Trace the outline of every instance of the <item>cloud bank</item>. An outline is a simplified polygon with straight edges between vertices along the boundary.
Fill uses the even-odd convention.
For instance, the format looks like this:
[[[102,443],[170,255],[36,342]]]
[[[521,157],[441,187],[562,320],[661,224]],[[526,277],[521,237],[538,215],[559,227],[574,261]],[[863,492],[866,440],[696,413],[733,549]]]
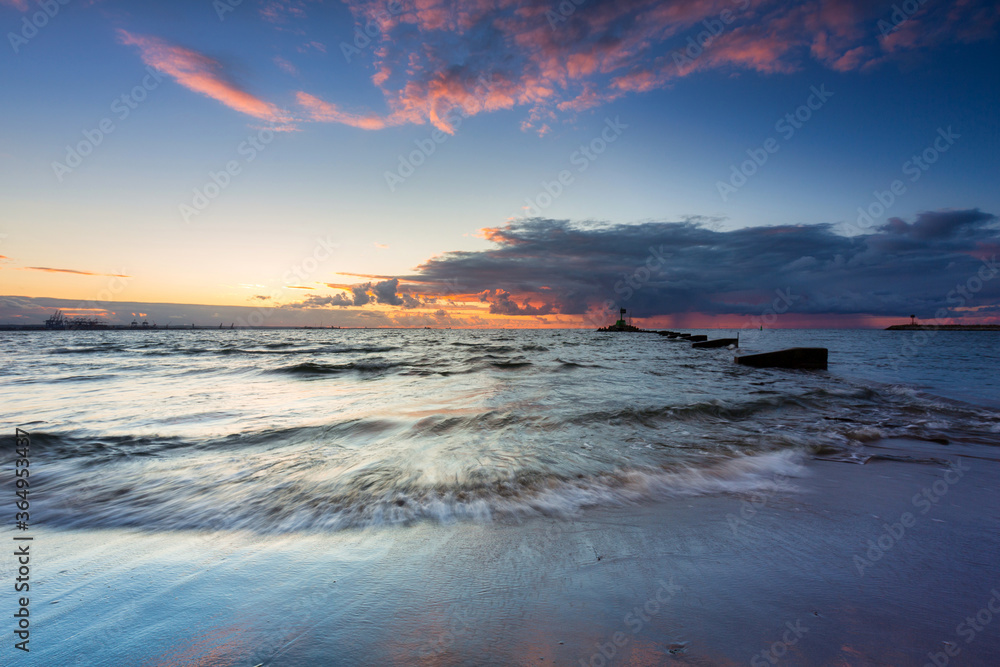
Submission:
[[[802,314],[900,316],[916,313],[929,318],[941,307],[956,309],[952,316],[996,314],[1000,298],[1000,278],[983,280],[983,272],[996,274],[996,257],[1000,252],[1000,223],[994,214],[974,210],[923,212],[911,223],[895,217],[871,235],[849,237],[838,234],[831,225],[759,227],[717,232],[693,222],[651,222],[635,225],[583,226],[563,220],[534,219],[484,231],[495,247],[485,250],[446,253],[421,265],[415,275],[403,277],[431,294],[459,284],[460,290],[490,304],[490,313],[510,315],[576,315],[625,305],[637,318],[680,314],[739,315],[759,313],[761,304],[771,301],[776,291],[791,289],[798,295],[795,311]],[[953,291],[971,280],[976,290],[960,304]]]
[[[1000,219],[992,213],[971,209],[926,211],[912,220],[892,218],[869,234],[850,237],[838,233],[833,225],[790,225],[717,231],[691,220],[605,225],[536,218],[482,231],[491,247],[476,251],[449,252],[427,260],[411,274],[356,283],[330,283],[299,301],[267,307],[181,306],[170,304],[104,304],[104,309],[149,312],[160,322],[199,323],[237,320],[256,310],[268,325],[328,323],[349,326],[495,326],[513,323],[536,326],[589,326],[605,324],[618,307],[626,307],[634,317],[653,322],[715,322],[724,327],[759,313],[779,295],[792,306],[783,326],[873,324],[871,318],[905,319],[909,316],[1000,323]],[[6,297],[0,312],[3,321],[40,320],[48,307],[73,307],[71,301]],[[259,295],[247,303],[261,304]]]
[[[388,113],[348,113],[313,92],[299,91],[298,101],[310,119],[374,129],[405,123],[428,123],[450,133],[454,117],[523,106],[528,111],[522,127],[544,133],[560,113],[586,110],[630,94],[665,88],[682,78],[700,72],[784,74],[800,70],[813,61],[838,72],[868,68],[902,53],[941,44],[975,41],[991,37],[1000,18],[1000,6],[985,0],[966,0],[950,3],[912,3],[915,11],[900,10],[900,3],[859,0],[815,0],[793,3],[776,0],[691,0],[679,3],[659,0],[480,0],[458,3],[440,0],[345,0],[359,25],[354,41],[341,42],[340,49],[348,60],[371,58],[375,71],[371,79],[387,101]]]
[[[352,110],[313,84],[296,82],[289,94],[297,106],[298,119],[376,130],[407,124],[428,124],[452,134],[459,118],[500,110],[524,108],[523,129],[545,134],[556,120],[630,95],[668,88],[683,78],[705,72],[781,75],[799,71],[813,63],[840,72],[868,69],[893,58],[935,46],[979,41],[993,37],[1000,19],[1000,5],[989,0],[960,0],[952,3],[887,0],[809,0],[793,3],[780,0],[511,0],[344,0],[357,25],[327,57],[370,64],[373,70],[370,80],[386,101],[382,109]],[[137,48],[144,62],[170,75],[182,85],[246,115],[292,129],[295,118],[234,82],[217,59],[156,37],[119,30],[119,42]],[[311,7],[300,0],[273,0],[260,6],[258,16],[278,31],[309,41]],[[293,79],[300,79],[299,69],[279,56],[275,63]],[[326,45],[314,40],[301,43],[299,50],[327,52]],[[22,0],[0,0],[9,6],[24,7]]]

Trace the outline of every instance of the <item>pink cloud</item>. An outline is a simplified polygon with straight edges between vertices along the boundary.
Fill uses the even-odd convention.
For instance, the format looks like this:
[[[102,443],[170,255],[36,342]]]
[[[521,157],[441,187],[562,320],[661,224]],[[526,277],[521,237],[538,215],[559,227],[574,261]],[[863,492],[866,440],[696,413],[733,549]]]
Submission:
[[[272,59],[275,65],[285,72],[293,76],[298,76],[299,73],[297,68],[292,63],[280,56],[276,56]]]
[[[364,115],[352,114],[341,110],[336,106],[300,90],[296,95],[297,102],[306,112],[309,119],[319,122],[331,122],[344,124],[362,129],[373,130],[382,129],[391,125],[399,125],[403,121],[396,121],[392,119],[380,117],[374,114]]]
[[[169,75],[184,87],[217,101],[237,111],[259,119],[287,125],[292,119],[277,107],[242,89],[226,77],[221,63],[196,51],[170,44],[156,37],[135,35],[119,29],[119,38],[122,44],[138,47],[142,59],[146,64]]]
[[[830,63],[830,67],[837,71],[848,71],[857,69],[862,65],[869,61],[870,50],[866,47],[860,46],[848,51],[838,58]]]
[[[880,43],[883,50],[889,54],[916,48],[928,43],[933,44],[949,41],[971,42],[992,37],[1000,20],[1000,5],[989,3],[984,6],[972,0],[956,0],[945,10],[932,11],[931,7],[924,6],[911,17],[895,26],[892,31],[881,36]]]
[[[327,51],[326,47],[323,43],[316,41],[309,41],[299,46],[297,49],[300,53],[307,53],[311,49],[324,53]]]
[[[384,113],[346,113],[333,104],[300,92],[299,102],[315,121],[336,122],[372,129],[407,123],[427,123],[451,133],[455,112],[467,115],[519,107],[528,109],[521,127],[544,134],[561,113],[578,113],[626,95],[663,89],[686,77],[713,70],[777,75],[799,71],[812,60],[841,73],[876,66],[898,52],[958,41],[972,41],[993,35],[1000,18],[1000,6],[985,0],[961,0],[924,7],[887,36],[879,35],[878,21],[889,18],[893,8],[863,0],[807,0],[793,4],[776,0],[693,0],[667,3],[660,0],[623,0],[601,3],[556,3],[549,0],[475,0],[459,3],[442,0],[400,0],[398,11],[387,11],[384,0],[344,0],[359,25],[376,25],[379,30],[367,52],[373,66],[372,84],[385,96]]]
[[[262,18],[271,23],[284,23],[292,19],[304,19],[306,16],[305,7],[305,3],[298,0],[269,0],[261,5],[258,11]]]
[[[452,72],[440,72],[430,81],[411,81],[397,94],[389,97],[390,112],[384,115],[374,113],[358,114],[347,112],[304,91],[299,91],[296,96],[297,101],[311,120],[321,122],[335,122],[372,130],[409,123],[419,124],[428,122],[450,135],[459,119],[483,112],[513,107],[528,95],[544,95],[546,91],[527,86],[518,91],[510,82],[502,80],[489,81],[481,78],[473,80]]]

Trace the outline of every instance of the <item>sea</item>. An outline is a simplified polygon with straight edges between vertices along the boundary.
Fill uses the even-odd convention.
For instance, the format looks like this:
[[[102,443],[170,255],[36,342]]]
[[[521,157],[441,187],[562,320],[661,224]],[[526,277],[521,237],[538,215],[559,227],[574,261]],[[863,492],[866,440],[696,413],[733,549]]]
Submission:
[[[737,493],[768,487],[794,473],[809,456],[862,464],[879,454],[872,446],[891,438],[952,446],[1000,444],[1000,334],[993,332],[919,332],[864,330],[770,330],[741,332],[740,349],[692,349],[690,344],[647,333],[605,333],[583,330],[286,329],[282,330],[98,331],[0,332],[0,394],[9,444],[0,456],[5,471],[14,467],[14,428],[27,430],[31,439],[32,522],[54,529],[234,530],[273,534],[439,523],[515,521],[534,515],[573,517],[593,507],[659,502],[698,495]],[[757,369],[734,364],[734,355],[795,346],[828,347],[829,371]],[[734,332],[690,330],[715,338]]]

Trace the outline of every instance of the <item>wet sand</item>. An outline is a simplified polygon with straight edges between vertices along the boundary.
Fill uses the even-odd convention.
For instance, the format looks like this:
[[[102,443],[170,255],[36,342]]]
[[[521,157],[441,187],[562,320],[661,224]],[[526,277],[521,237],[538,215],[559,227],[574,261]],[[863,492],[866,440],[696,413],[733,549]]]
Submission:
[[[940,459],[962,467],[874,459],[865,465],[815,460],[804,461],[804,473],[756,496],[721,495],[584,511],[573,521],[540,517],[522,522],[431,524],[334,533],[263,536],[246,533],[141,533],[129,531],[34,531],[31,654],[18,656],[20,665],[346,665],[377,664],[472,665],[720,665],[823,664],[832,665],[931,664],[978,665],[995,664],[1000,642],[1000,615],[981,611],[1000,602],[1000,465],[995,448],[898,441],[870,444],[868,453]],[[4,665],[13,652],[9,640],[1,650]]]

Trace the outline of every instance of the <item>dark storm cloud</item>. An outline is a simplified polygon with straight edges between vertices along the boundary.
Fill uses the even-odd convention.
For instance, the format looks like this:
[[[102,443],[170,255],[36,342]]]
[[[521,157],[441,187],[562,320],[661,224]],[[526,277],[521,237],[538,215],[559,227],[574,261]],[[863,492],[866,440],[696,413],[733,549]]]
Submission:
[[[447,253],[418,266],[419,274],[403,279],[423,283],[428,292],[458,279],[469,294],[478,294],[498,314],[582,314],[590,308],[622,303],[638,317],[695,312],[711,314],[753,314],[779,290],[791,288],[798,297],[794,308],[799,313],[896,315],[913,312],[926,314],[946,305],[949,293],[982,270],[989,274],[1000,244],[1000,226],[995,215],[975,210],[922,212],[912,223],[894,217],[872,235],[848,237],[835,233],[832,225],[762,227],[716,232],[692,222],[652,222],[634,225],[582,226],[562,220],[534,219],[487,231],[487,237],[498,245],[485,251]],[[983,281],[974,298],[977,306],[1000,302],[1000,279]]]
[[[285,308],[317,308],[331,306],[343,307],[354,306],[364,306],[371,303],[376,303],[384,305],[399,306],[405,309],[411,309],[423,305],[418,297],[404,293],[399,293],[400,287],[398,278],[392,278],[378,283],[369,282],[353,285],[338,288],[351,290],[351,297],[344,293],[339,293],[331,296],[311,295],[307,297],[302,301],[286,305]]]
[[[551,303],[540,306],[533,306],[527,300],[521,305],[511,299],[510,293],[500,289],[494,290],[485,290],[478,295],[480,301],[490,304],[489,312],[492,314],[512,316],[542,316],[552,313],[556,310]]]
[[[345,307],[354,305],[354,299],[343,293],[339,293],[331,296],[311,295],[307,297],[301,302],[286,307],[303,308],[314,308],[330,306],[334,306]]]
[[[375,284],[371,288],[374,293],[378,303],[389,305],[394,305],[398,306],[403,304],[402,298],[396,292],[399,282],[397,278],[392,279]]]
[[[996,216],[974,209],[963,211],[949,211],[927,212],[920,215],[914,223],[910,224],[898,218],[892,218],[881,228],[884,233],[898,237],[907,237],[917,241],[952,241],[958,243],[977,240],[981,236],[997,235]]]
[[[362,306],[370,302],[371,298],[368,292],[371,286],[370,282],[361,285],[357,285],[351,288],[353,296],[353,305],[358,306]]]

